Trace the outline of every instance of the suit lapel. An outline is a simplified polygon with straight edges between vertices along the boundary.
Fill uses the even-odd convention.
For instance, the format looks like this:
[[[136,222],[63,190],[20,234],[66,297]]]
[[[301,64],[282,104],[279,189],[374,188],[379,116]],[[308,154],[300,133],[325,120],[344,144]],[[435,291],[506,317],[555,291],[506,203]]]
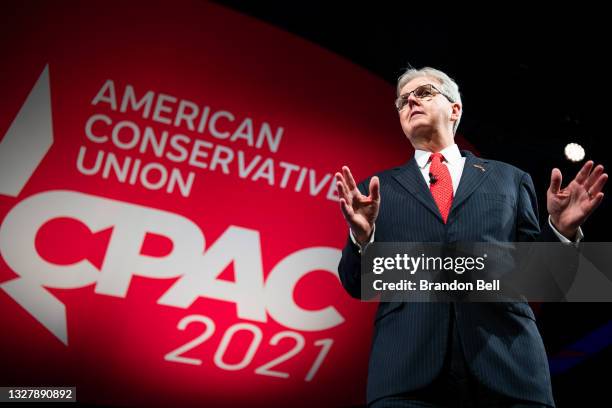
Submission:
[[[488,176],[491,172],[488,167],[487,161],[479,158],[467,151],[461,151],[462,155],[466,158],[460,181],[451,208],[449,218],[452,216],[455,209],[459,207],[476,189]]]
[[[404,188],[423,205],[430,211],[442,222],[442,218],[437,206],[418,166],[414,156],[407,164],[395,170],[393,176],[400,184]]]
[[[490,174],[487,160],[481,159],[466,150],[462,150],[461,155],[465,157],[465,162],[461,176],[449,215],[449,221],[455,211],[478,187]],[[428,187],[418,166],[414,156],[410,161],[403,166],[396,169],[393,176],[400,184],[404,188],[442,222],[442,217]]]

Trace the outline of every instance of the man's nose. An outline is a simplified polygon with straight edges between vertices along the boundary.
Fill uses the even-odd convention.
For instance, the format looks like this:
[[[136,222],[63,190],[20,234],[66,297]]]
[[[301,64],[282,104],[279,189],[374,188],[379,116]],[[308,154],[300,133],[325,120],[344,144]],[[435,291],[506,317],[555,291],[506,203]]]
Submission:
[[[416,98],[412,92],[408,97],[407,102],[409,108],[411,109],[415,106],[420,106],[420,101],[417,97]]]

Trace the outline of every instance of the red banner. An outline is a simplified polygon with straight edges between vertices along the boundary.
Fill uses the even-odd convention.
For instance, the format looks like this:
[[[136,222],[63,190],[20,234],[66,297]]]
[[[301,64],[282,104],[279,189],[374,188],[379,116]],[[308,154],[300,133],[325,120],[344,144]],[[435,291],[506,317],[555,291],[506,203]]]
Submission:
[[[411,149],[402,134],[393,108],[394,87],[318,46],[256,20],[215,5],[197,2],[140,3],[128,2],[3,2],[0,35],[2,99],[0,113],[0,278],[1,385],[76,385],[78,401],[112,405],[188,405],[337,406],[363,403],[374,305],[351,299],[340,286],[336,269],[348,230],[339,210],[333,174],[347,163],[359,178],[410,159]]]

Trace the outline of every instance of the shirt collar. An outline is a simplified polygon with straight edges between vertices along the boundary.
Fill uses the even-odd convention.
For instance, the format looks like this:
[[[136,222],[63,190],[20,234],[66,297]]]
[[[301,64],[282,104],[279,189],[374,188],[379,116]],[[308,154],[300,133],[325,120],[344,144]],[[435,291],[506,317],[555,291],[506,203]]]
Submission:
[[[462,159],[462,157],[457,144],[453,144],[448,146],[439,152],[444,156],[444,157],[450,166],[451,165],[455,164],[457,161]],[[431,156],[432,152],[421,150],[416,148],[414,157],[417,163],[420,168],[424,168],[429,161],[429,157]]]

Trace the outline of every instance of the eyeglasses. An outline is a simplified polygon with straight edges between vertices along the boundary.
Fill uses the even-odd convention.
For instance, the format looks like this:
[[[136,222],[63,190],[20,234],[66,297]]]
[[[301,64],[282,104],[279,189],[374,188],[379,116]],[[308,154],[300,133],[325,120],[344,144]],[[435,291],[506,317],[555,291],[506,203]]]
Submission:
[[[398,97],[395,102],[395,105],[398,111],[402,111],[408,103],[408,99],[411,94],[414,94],[415,97],[419,99],[431,98],[439,94],[441,94],[452,103],[454,103],[452,99],[443,93],[434,86],[430,84],[426,84],[418,87],[411,91]]]

